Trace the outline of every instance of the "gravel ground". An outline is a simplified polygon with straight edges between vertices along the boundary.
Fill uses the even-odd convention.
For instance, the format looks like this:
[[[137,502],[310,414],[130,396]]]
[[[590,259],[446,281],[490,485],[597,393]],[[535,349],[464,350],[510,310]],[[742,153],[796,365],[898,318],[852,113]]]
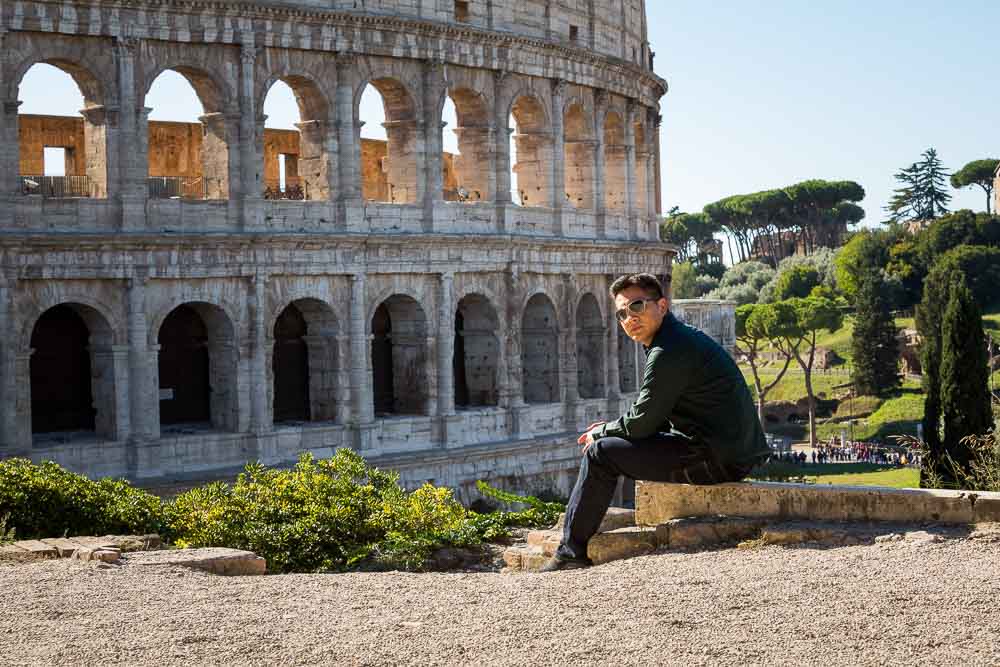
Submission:
[[[474,573],[303,575],[227,578],[181,569],[97,566],[68,560],[0,566],[0,664],[333,664],[342,665],[431,664],[519,665],[535,664],[997,664],[1000,660],[1000,532],[985,532],[942,540],[937,536],[839,548],[809,546],[732,549],[695,553],[666,552],[578,571],[549,574]]]

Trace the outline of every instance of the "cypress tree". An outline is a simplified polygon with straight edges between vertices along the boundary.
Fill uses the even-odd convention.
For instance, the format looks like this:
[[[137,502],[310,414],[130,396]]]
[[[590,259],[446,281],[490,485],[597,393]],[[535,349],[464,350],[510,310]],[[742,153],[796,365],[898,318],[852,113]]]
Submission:
[[[948,281],[940,280],[929,280],[925,282],[922,302],[916,307],[916,325],[922,339],[920,350],[923,388],[925,393],[924,414],[922,423],[923,437],[926,449],[922,462],[920,481],[922,487],[929,486],[931,479],[941,473],[940,464],[942,445],[940,428],[941,414],[940,381],[941,349],[941,323],[948,293]]]
[[[994,426],[988,388],[988,361],[981,312],[964,280],[958,277],[951,284],[949,299],[942,323],[941,335],[940,398],[944,424],[943,449],[960,468],[968,470],[970,451],[960,441],[967,436],[985,434]],[[957,480],[946,477],[945,481],[953,483]]]
[[[880,270],[874,266],[868,268],[862,276],[856,298],[856,311],[852,342],[853,360],[852,381],[857,395],[870,395],[885,396],[900,386],[898,370],[899,353],[896,329],[886,293],[886,287]]]

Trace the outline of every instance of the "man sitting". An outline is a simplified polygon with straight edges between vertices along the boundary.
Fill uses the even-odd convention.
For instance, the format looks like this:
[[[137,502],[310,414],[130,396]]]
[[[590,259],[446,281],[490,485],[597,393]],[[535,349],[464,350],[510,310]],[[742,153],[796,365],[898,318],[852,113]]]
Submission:
[[[669,311],[670,303],[656,277],[646,273],[618,278],[610,288],[617,318],[628,336],[645,347],[646,360],[642,384],[637,398],[626,414],[614,421],[593,423],[578,439],[584,454],[579,474],[568,504],[561,543],[554,557],[541,569],[546,572],[590,566],[587,550],[588,541],[596,533],[611,502],[620,475],[637,480],[698,484],[713,484],[740,480],[770,454],[752,398],[743,376],[730,355],[708,335],[677,320]]]

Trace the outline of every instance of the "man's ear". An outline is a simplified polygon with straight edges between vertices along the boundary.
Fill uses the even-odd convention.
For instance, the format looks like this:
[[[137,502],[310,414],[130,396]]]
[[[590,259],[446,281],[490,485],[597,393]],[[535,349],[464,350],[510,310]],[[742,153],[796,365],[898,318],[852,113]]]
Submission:
[[[670,300],[666,297],[661,297],[657,302],[660,307],[662,312],[665,314],[669,312],[670,304]]]

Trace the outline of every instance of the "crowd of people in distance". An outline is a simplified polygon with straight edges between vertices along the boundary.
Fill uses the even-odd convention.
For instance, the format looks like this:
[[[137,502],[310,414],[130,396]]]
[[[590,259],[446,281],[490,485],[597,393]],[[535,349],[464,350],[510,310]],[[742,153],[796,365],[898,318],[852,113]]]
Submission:
[[[920,467],[920,456],[918,452],[909,449],[885,446],[880,443],[866,442],[850,442],[842,443],[835,438],[827,442],[820,444],[808,454],[804,451],[785,452],[775,456],[771,459],[800,466],[810,462],[814,464],[841,463],[855,462],[883,465]]]

